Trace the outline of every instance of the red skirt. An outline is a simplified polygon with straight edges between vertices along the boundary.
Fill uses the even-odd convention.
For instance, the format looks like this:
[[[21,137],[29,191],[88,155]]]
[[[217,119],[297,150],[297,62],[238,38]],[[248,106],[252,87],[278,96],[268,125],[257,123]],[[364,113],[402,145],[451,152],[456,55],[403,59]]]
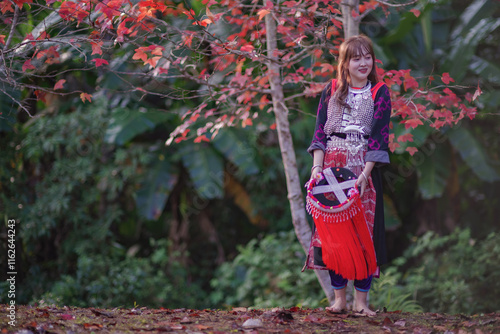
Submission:
[[[370,176],[367,187],[362,197],[357,199],[343,214],[335,217],[331,213],[313,215],[316,227],[313,234],[306,263],[304,269],[315,269],[332,270],[348,279],[363,279],[374,273],[377,267],[373,245],[373,232],[376,198],[376,193]],[[346,167],[347,154],[345,150],[328,148],[325,153],[323,168],[334,167]],[[314,262],[314,247],[321,248],[324,267]],[[355,175],[360,175],[364,166],[357,166],[350,169]],[[364,158],[365,152],[360,152],[360,158]]]

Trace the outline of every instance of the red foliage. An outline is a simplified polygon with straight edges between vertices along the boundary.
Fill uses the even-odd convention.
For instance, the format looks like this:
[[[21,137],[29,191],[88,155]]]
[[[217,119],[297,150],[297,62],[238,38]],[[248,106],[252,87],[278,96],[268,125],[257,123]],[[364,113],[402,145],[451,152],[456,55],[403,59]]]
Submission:
[[[285,86],[286,103],[296,108],[295,96],[317,98],[328,80],[335,75],[335,60],[342,37],[341,0],[286,0],[276,7],[272,1],[244,3],[239,0],[202,0],[203,10],[186,9],[183,2],[142,0],[136,3],[127,0],[60,1],[59,14],[67,24],[76,25],[89,35],[70,40],[74,48],[80,50],[86,48],[94,58],[87,61],[102,69],[114,58],[112,52],[103,57],[103,45],[125,43],[135,45],[131,60],[140,60],[140,67],[148,65],[151,74],[165,79],[178,77],[205,86],[199,107],[185,114],[182,125],[173,132],[169,142],[187,140],[191,128],[201,130],[189,138],[204,142],[213,136],[203,136],[209,132],[215,133],[223,126],[232,126],[239,123],[244,127],[257,123],[256,112],[269,112],[272,108],[271,81],[277,74],[281,84]],[[429,125],[436,129],[446,125],[453,125],[465,117],[472,119],[476,114],[476,108],[469,106],[481,93],[480,88],[461,97],[452,85],[456,81],[447,73],[426,78],[415,78],[409,69],[385,71],[377,67],[377,74],[391,90],[393,106],[392,119],[403,124],[409,132],[397,138],[390,136],[390,147],[392,151],[402,143],[413,141],[411,131],[419,126]],[[36,39],[30,32],[25,39],[33,51],[31,58],[23,58],[19,66],[26,75],[33,74],[37,63],[56,64],[69,43],[49,43],[51,38],[42,30]],[[276,22],[278,49],[269,54],[266,50],[266,24],[264,19],[267,15]],[[379,7],[388,13],[387,8],[376,0],[364,0],[357,8],[353,8],[351,14],[355,18]],[[0,0],[1,14],[13,13],[16,7],[33,4],[33,0]],[[229,36],[218,34],[220,18],[230,30]],[[268,66],[270,62],[279,65],[280,73],[270,73]],[[180,18],[189,21],[187,26],[173,26]],[[142,94],[148,94],[151,87],[135,87]],[[91,101],[91,94],[80,93],[83,102]],[[61,78],[52,89],[63,89],[64,82]],[[413,8],[408,10],[418,17],[421,11]],[[7,36],[0,34],[0,44],[5,44]],[[44,99],[42,91],[37,89],[36,97]],[[46,6],[54,6],[54,0],[46,0]],[[415,148],[406,148],[411,155]]]

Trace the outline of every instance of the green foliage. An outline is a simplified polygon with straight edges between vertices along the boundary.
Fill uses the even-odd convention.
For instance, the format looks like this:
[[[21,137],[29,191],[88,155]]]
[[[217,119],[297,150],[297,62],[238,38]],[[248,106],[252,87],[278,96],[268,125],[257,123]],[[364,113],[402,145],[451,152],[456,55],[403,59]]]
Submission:
[[[170,257],[167,253],[168,241],[161,239],[152,242],[153,253],[149,256],[144,258],[122,255],[101,254],[83,255],[78,258],[77,270],[74,275],[65,275],[53,285],[49,293],[45,293],[41,298],[45,303],[61,305],[71,305],[83,307],[95,306],[100,307],[132,307],[137,304],[152,307],[159,307],[174,308],[187,307],[194,308],[207,306],[204,302],[204,292],[197,283],[189,282],[188,272],[177,263],[170,261]]]
[[[409,248],[402,257],[394,261],[393,265],[385,273],[397,279],[397,284],[387,284],[385,277],[379,285],[377,293],[383,290],[383,285],[388,285],[394,290],[396,286],[401,295],[411,293],[413,298],[428,312],[462,313],[471,314],[498,311],[500,307],[500,269],[497,262],[500,257],[500,234],[491,232],[485,239],[473,239],[469,229],[457,229],[451,235],[439,236],[433,232],[428,232],[418,239]],[[383,296],[379,295],[376,300],[382,300]],[[403,274],[396,274],[396,271]]]
[[[384,308],[388,311],[418,312],[422,312],[422,308],[412,297],[412,292],[408,290],[398,282],[401,280],[402,274],[394,267],[390,267],[382,272],[381,272],[380,277],[373,280],[372,287],[370,291],[370,303],[377,309],[382,309]]]
[[[313,271],[300,272],[305,260],[304,253],[296,238],[294,231],[266,235],[262,240],[253,239],[245,246],[239,247],[239,255],[231,262],[225,263],[218,268],[215,277],[210,283],[214,291],[209,295],[211,300],[215,305],[238,306],[250,306],[258,308],[304,306],[309,307],[327,306]]]

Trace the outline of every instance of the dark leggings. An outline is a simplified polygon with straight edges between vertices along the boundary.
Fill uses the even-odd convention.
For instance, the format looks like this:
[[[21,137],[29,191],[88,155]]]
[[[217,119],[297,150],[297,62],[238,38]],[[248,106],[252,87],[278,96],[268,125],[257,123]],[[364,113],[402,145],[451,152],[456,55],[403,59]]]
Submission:
[[[347,286],[348,280],[333,271],[329,270],[329,273],[333,289],[338,290],[345,288]],[[368,292],[370,289],[373,276],[374,275],[370,275],[368,278],[361,280],[355,280],[354,282],[354,286],[356,290],[363,292]]]

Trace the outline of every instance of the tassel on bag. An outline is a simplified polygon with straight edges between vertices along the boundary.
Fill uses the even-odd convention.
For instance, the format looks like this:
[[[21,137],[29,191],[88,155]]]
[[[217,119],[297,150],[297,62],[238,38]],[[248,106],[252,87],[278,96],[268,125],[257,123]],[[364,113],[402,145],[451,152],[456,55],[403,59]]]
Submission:
[[[365,279],[376,271],[377,267],[375,252],[372,237],[369,231],[359,193],[354,185],[357,179],[352,172],[345,168],[333,167],[324,170],[323,174],[325,178],[314,188],[312,182],[308,185],[307,196],[307,210],[313,217],[322,244],[322,259],[328,269],[332,270],[350,280],[359,279]],[[337,178],[348,180],[339,183]],[[335,200],[329,200],[334,194]]]

